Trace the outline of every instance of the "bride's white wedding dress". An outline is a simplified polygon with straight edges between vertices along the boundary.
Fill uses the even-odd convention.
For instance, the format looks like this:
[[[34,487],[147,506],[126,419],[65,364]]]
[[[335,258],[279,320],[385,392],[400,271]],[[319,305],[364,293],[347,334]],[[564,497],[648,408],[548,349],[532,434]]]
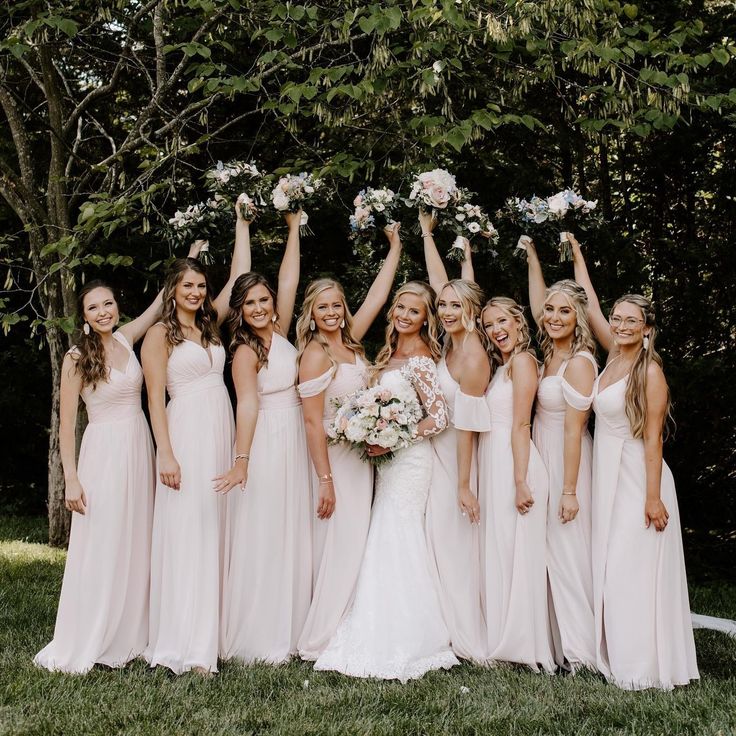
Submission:
[[[315,663],[315,670],[335,670],[351,676],[406,680],[420,677],[430,670],[451,667],[459,663],[450,647],[448,630],[442,615],[439,598],[431,571],[431,562],[424,530],[424,520],[432,467],[432,450],[429,442],[419,441],[408,448],[398,451],[392,459],[378,468],[375,496],[367,542],[353,602],[327,647]],[[392,360],[380,380],[381,385],[391,389],[412,386],[421,401],[427,416],[419,424],[419,437],[428,437],[442,431],[447,426],[447,408],[438,384],[436,366],[430,358],[413,357],[406,361]]]

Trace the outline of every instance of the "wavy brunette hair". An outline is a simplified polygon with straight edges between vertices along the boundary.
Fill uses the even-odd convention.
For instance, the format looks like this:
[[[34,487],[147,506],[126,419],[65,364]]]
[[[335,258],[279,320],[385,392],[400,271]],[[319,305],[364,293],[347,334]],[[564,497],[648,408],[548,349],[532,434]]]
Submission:
[[[546,289],[544,302],[545,306],[553,294],[562,294],[568,301],[576,316],[576,324],[570,351],[570,358],[582,351],[586,351],[596,356],[596,343],[593,335],[588,316],[588,299],[584,288],[575,281],[570,279],[565,279],[556,282]],[[544,363],[548,364],[552,357],[554,346],[553,341],[544,327],[544,312],[539,316],[538,325],[538,332]]]
[[[89,335],[82,329],[86,321],[84,317],[84,304],[86,296],[92,291],[99,288],[108,290],[117,304],[115,291],[109,284],[101,280],[93,280],[84,285],[80,290],[77,299],[77,311],[81,323],[78,337],[70,354],[75,363],[75,368],[82,380],[83,386],[91,386],[94,390],[99,382],[108,382],[110,370],[106,363],[104,347],[99,334],[90,326]]]
[[[249,272],[239,276],[234,283],[229,302],[229,311],[227,321],[231,337],[229,347],[232,355],[241,344],[249,346],[256,354],[259,368],[268,365],[268,350],[261,339],[242,316],[242,307],[251,289],[258,285],[262,285],[268,292],[272,299],[274,314],[278,321],[278,315],[276,311],[277,299],[276,293],[264,276],[255,272]]]
[[[312,314],[315,303],[320,294],[329,289],[335,289],[339,294],[343,304],[345,325],[341,329],[341,335],[343,344],[364,359],[365,353],[363,346],[352,336],[353,317],[347,304],[343,287],[338,281],[330,278],[320,278],[310,282],[305,291],[301,312],[296,322],[296,344],[298,351],[297,365],[299,365],[302,356],[308,344],[313,341],[319,344],[325,352],[333,367],[337,367],[337,362],[332,354],[327,341],[321,334],[318,329],[310,330],[310,323],[313,318]]]
[[[655,347],[657,331],[655,312],[651,301],[642,295],[634,294],[626,294],[618,299],[613,305],[611,314],[620,303],[630,303],[640,309],[645,326],[650,328],[648,335],[648,345],[640,350],[632,365],[627,383],[625,395],[625,411],[630,424],[632,435],[636,438],[643,438],[647,420],[647,402],[646,398],[647,384],[647,371],[651,361],[663,368],[663,362]],[[670,396],[668,387],[664,424],[662,431],[665,438],[669,435],[673,422]]]
[[[206,284],[206,292],[203,304],[195,316],[195,322],[202,335],[203,346],[207,347],[211,344],[220,345],[221,341],[217,324],[217,313],[212,302],[210,285],[206,269],[198,260],[191,258],[180,258],[173,262],[166,275],[164,283],[162,299],[161,321],[166,329],[166,340],[171,347],[179,344],[185,340],[177,314],[175,299],[175,290],[188,270],[204,276]]]
[[[532,355],[536,361],[536,356],[531,343],[531,336],[529,326],[525,316],[523,307],[510,297],[497,296],[488,300],[483,308],[481,314],[490,307],[497,307],[516,321],[518,333],[517,341],[509,361],[508,378],[512,378],[512,366],[513,358],[518,354],[526,352]],[[488,335],[489,353],[493,371],[503,365],[503,356],[501,352],[493,343]]]
[[[403,294],[412,294],[420,298],[425,309],[426,323],[420,328],[420,337],[429,348],[435,363],[440,359],[442,351],[438,338],[438,326],[435,307],[436,299],[436,294],[430,285],[422,281],[410,281],[401,286],[396,292],[387,314],[387,325],[384,345],[377,355],[372,371],[373,380],[386,367],[396,349],[398,341],[398,333],[395,328],[393,314]]]

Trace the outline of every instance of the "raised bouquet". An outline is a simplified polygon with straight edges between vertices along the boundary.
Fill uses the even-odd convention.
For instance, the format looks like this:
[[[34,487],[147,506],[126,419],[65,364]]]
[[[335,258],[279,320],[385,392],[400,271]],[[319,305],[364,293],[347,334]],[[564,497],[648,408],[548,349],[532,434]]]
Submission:
[[[465,239],[469,240],[474,251],[478,236],[483,237],[494,244],[498,242],[499,235],[490,218],[479,206],[472,203],[473,193],[461,187],[458,191],[456,199],[448,210],[448,215],[453,214],[452,218],[446,217],[439,224],[440,228],[453,232],[456,236],[447,255],[451,260],[462,261],[464,257],[465,247]]]
[[[412,444],[416,437],[418,424],[423,415],[422,408],[415,392],[411,388],[399,389],[390,389],[379,385],[351,394],[341,400],[336,400],[337,412],[326,432],[331,444],[346,442],[354,449],[360,452],[362,458],[376,464],[386,461],[397,451]],[[367,454],[367,445],[376,445],[392,451],[383,455],[372,457]]]
[[[381,230],[395,222],[395,212],[399,201],[397,195],[391,190],[387,188],[375,189],[368,187],[358,193],[353,202],[355,209],[354,214],[350,216],[350,238],[357,246],[369,243],[377,231]]]
[[[200,260],[210,263],[209,242],[231,237],[233,215],[230,202],[221,195],[217,194],[209,200],[189,206],[183,210],[177,210],[172,218],[168,222],[167,237],[175,243],[184,243],[188,244],[195,240],[200,239],[207,241],[200,251]]]
[[[304,209],[305,205],[322,186],[322,181],[311,174],[304,173],[281,176],[271,193],[271,202],[277,212],[295,212],[303,210],[300,224],[303,232],[307,232],[308,215]]]
[[[444,169],[434,169],[417,175],[413,182],[408,198],[403,200],[406,206],[416,208],[431,214],[435,219],[440,220],[451,210],[451,206],[458,201],[459,193],[455,177]]]
[[[559,232],[560,261],[572,260],[572,250],[567,236],[568,231],[583,230],[600,224],[600,218],[596,210],[597,200],[586,200],[571,189],[566,189],[547,198],[533,197],[529,199],[512,198],[507,200],[506,207],[511,219],[531,230],[536,229],[545,234],[552,230]],[[517,242],[517,252],[523,252],[526,248],[525,235]]]
[[[265,205],[262,194],[263,176],[254,163],[246,163],[241,161],[233,160],[224,165],[222,161],[218,161],[217,166],[205,173],[205,178],[210,189],[220,195],[238,202],[241,214],[244,220],[253,221]]]

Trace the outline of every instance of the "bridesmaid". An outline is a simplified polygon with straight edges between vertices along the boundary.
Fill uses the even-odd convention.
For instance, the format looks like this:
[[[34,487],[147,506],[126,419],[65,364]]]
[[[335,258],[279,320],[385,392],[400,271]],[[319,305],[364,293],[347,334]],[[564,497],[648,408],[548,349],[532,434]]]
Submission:
[[[367,366],[363,349],[360,343],[388,298],[401,255],[400,225],[384,230],[390,246],[389,252],[360,309],[352,316],[346,304],[342,285],[331,279],[319,279],[308,284],[297,326],[297,341],[299,352],[299,391],[302,401],[307,439],[313,468],[317,477],[312,478],[314,515],[312,519],[313,580],[313,600],[298,644],[299,654],[304,660],[316,660],[327,645],[352,598],[367,537],[373,491],[373,468],[344,444],[328,446],[326,430],[335,414],[334,402],[367,386]]]
[[[286,339],[293,313],[300,272],[299,212],[285,214],[289,232],[275,293],[263,276],[249,272],[238,279],[231,294],[229,324],[232,333],[233,377],[237,395],[237,434],[234,465],[216,480],[215,489],[223,492],[238,484],[244,491],[229,496],[223,583],[222,624],[220,644],[222,659],[236,658],[247,663],[259,660],[275,664],[284,662],[297,652],[297,641],[309,609],[311,590],[310,470],[301,406],[296,389],[297,351]]]
[[[545,541],[548,493],[548,479],[542,460],[530,437],[530,416],[537,388],[538,365],[530,347],[529,329],[521,307],[508,297],[495,297],[487,302],[481,315],[482,325],[492,345],[490,356],[495,369],[486,397],[492,430],[480,434],[478,450],[479,500],[483,515],[481,530],[481,561],[482,589],[490,659],[520,663],[552,673],[555,666],[549,629]]]
[[[249,223],[242,219],[237,205],[236,237],[228,283],[213,302],[205,268],[193,258],[174,261],[164,284],[162,319],[147,332],[142,352],[151,421],[157,448],[158,475],[153,526],[149,644],[144,655],[151,666],[163,665],[178,674],[189,671],[205,674],[217,672],[220,591],[220,569],[224,500],[212,491],[213,478],[231,467],[234,434],[232,406],[222,377],[226,356],[217,325],[224,319],[234,282],[250,265]],[[167,391],[171,401],[164,404]]]
[[[660,358],[655,349],[657,326],[651,302],[641,295],[628,294],[615,301],[608,320],[603,316],[577,240],[571,238],[576,279],[586,290],[590,303],[590,315],[595,334],[608,354],[607,365],[595,384],[593,405],[596,417],[593,469],[593,572],[597,667],[620,688],[635,690],[649,688],[669,689],[699,679],[691,620],[678,507],[673,476],[662,456],[663,430],[670,413],[669,393]]]
[[[431,216],[421,213],[420,218],[429,282],[437,293],[437,315],[445,334],[445,345],[438,366],[438,380],[448,405],[449,421],[447,430],[431,439],[433,462],[426,517],[427,542],[437,576],[442,610],[450,632],[451,645],[456,656],[481,662],[488,658],[486,628],[481,605],[480,555],[477,462],[477,433],[489,431],[490,427],[484,396],[490,379],[490,365],[485,347],[486,338],[478,326],[483,297],[481,289],[474,282],[468,241],[462,268],[463,278],[449,281],[432,234],[434,222]]]
[[[530,305],[539,329],[544,360],[543,372],[537,393],[537,404],[533,430],[533,440],[545,463],[549,476],[549,501],[547,511],[547,567],[551,598],[550,616],[557,664],[575,671],[581,667],[596,668],[591,557],[591,515],[592,441],[587,425],[597,367],[594,356],[595,344],[588,319],[588,300],[584,289],[573,280],[559,281],[546,289],[540,263],[533,242],[528,240],[527,252]]]
[[[84,286],[77,297],[83,326],[76,345],[64,356],[60,397],[60,447],[65,479],[65,506],[73,513],[70,539],[53,640],[35,656],[34,663],[49,670],[85,674],[97,663],[120,668],[143,652],[148,638],[148,597],[150,554],[150,533],[153,508],[154,467],[153,448],[140,397],[143,375],[132,348],[155,320],[161,305],[161,293],[141,316],[116,330],[121,315],[112,289],[102,281],[93,281]],[[80,395],[87,409],[89,421],[83,436],[78,465],[75,461],[75,430]],[[196,255],[202,242],[196,243],[189,255]]]

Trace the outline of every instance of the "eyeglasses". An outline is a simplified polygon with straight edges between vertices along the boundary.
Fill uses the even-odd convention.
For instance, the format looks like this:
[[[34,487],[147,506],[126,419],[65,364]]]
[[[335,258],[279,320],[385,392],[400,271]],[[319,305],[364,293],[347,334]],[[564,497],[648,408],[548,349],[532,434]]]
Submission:
[[[644,322],[644,319],[631,317],[623,318],[618,315],[609,315],[609,321],[610,325],[617,328],[622,325],[628,329],[633,329]]]

